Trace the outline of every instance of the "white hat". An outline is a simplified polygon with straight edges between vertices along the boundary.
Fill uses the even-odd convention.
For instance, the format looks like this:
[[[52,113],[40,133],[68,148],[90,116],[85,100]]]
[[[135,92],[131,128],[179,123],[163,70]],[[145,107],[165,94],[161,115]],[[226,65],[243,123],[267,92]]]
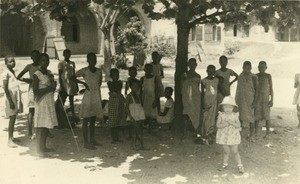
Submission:
[[[226,96],[223,100],[221,104],[219,105],[230,105],[238,107],[237,106],[235,100],[232,96]]]

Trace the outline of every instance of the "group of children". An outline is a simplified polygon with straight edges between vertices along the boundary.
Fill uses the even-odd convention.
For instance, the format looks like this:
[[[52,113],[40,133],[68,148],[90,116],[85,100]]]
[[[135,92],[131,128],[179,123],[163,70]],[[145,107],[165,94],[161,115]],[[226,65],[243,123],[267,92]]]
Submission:
[[[271,75],[266,73],[267,65],[263,60],[259,64],[259,74],[251,74],[251,62],[245,61],[243,65],[243,71],[239,76],[232,70],[227,68],[228,59],[222,55],[219,60],[221,68],[217,71],[215,66],[211,65],[207,67],[207,77],[201,80],[201,76],[196,71],[197,63],[195,58],[189,59],[188,64],[189,69],[182,77],[182,97],[184,121],[184,135],[186,135],[187,126],[190,121],[198,136],[210,143],[215,141],[224,146],[224,157],[222,169],[227,168],[229,153],[233,152],[238,163],[239,171],[243,173],[243,168],[238,151],[238,145],[241,139],[240,134],[241,124],[250,123],[250,129],[249,140],[253,141],[253,136],[258,130],[258,124],[260,120],[266,120],[266,137],[270,130],[270,108],[273,104],[273,92]],[[134,66],[128,69],[129,77],[125,85],[125,97],[122,93],[123,83],[119,78],[119,70],[114,68],[109,71],[111,80],[107,82],[109,92],[107,125],[110,126],[112,145],[122,141],[118,137],[120,127],[129,127],[129,134],[133,139],[133,147],[139,150],[145,148],[143,140],[143,127],[147,126],[150,130],[158,124],[172,124],[174,114],[174,101],[172,97],[173,89],[169,87],[164,88],[162,83],[163,69],[160,63],[161,57],[159,53],[153,51],[152,56],[153,62],[144,66],[145,75],[138,81],[137,77],[137,70]],[[28,137],[33,138],[32,126],[33,122],[37,132],[38,151],[41,153],[53,151],[46,147],[46,139],[51,136],[49,130],[58,124],[54,104],[54,93],[56,86],[53,74],[47,68],[49,64],[49,55],[41,54],[37,51],[32,51],[32,57],[33,63],[26,66],[16,78],[13,70],[15,63],[13,57],[5,57],[6,69],[3,76],[4,88],[6,99],[6,115],[10,117],[9,126],[9,146],[14,147],[13,129],[20,100],[20,94],[16,79],[29,83],[28,96],[29,94]],[[103,119],[103,111],[101,103],[102,70],[96,67],[97,58],[94,53],[87,54],[87,60],[88,66],[76,71],[74,62],[70,61],[71,51],[66,49],[63,54],[65,59],[59,62],[58,68],[60,89],[58,96],[63,104],[69,96],[71,114],[75,117],[74,102],[74,97],[78,92],[78,84],[84,85],[85,89],[80,107],[79,116],[83,119],[82,126],[84,148],[93,149],[101,145],[95,138],[95,123],[98,118]],[[230,97],[230,86],[237,81],[236,99]],[[162,111],[160,100],[164,96],[167,100]],[[30,73],[30,79],[21,78],[26,72]],[[235,76],[234,80],[230,81],[230,76]]]

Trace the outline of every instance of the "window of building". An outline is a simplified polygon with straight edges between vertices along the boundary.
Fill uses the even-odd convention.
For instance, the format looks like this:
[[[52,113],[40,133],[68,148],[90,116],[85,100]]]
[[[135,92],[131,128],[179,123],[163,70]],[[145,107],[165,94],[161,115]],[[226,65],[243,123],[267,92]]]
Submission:
[[[197,25],[196,28],[196,40],[199,41],[203,41],[203,26],[201,25]]]
[[[196,41],[196,26],[195,26],[190,29],[189,40],[192,41]]]
[[[287,42],[300,42],[300,28],[286,28],[280,31],[278,31],[276,36],[278,41]]]
[[[236,25],[234,25],[233,28],[233,36],[236,37],[237,37],[238,26]]]
[[[221,27],[219,26],[213,25],[215,26],[209,25],[205,25],[204,30],[205,41],[221,41]]]
[[[69,21],[65,21],[62,23],[61,34],[63,36],[64,36],[66,42],[79,42],[80,37],[79,36],[80,31],[79,30],[79,25],[78,20],[74,17]]]

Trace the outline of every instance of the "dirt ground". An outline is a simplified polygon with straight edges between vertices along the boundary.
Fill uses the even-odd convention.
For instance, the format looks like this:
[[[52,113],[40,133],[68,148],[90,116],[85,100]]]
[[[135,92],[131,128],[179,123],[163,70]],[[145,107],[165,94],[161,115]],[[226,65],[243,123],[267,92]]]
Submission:
[[[271,55],[266,56],[269,65],[268,70],[273,77],[275,96],[275,102],[272,110],[271,119],[273,131],[269,139],[263,139],[264,131],[260,131],[255,143],[250,143],[245,139],[249,131],[247,127],[242,130],[242,142],[239,149],[246,172],[242,175],[238,174],[235,161],[231,157],[229,169],[221,172],[217,170],[221,165],[222,159],[222,149],[220,145],[198,145],[193,143],[193,136],[191,132],[184,141],[171,131],[164,129],[157,129],[154,135],[144,131],[145,143],[151,151],[135,151],[130,149],[130,143],[127,139],[127,131],[120,132],[123,143],[111,146],[109,129],[97,126],[96,137],[103,145],[94,151],[82,148],[82,135],[80,125],[74,129],[79,145],[78,151],[72,134],[69,129],[61,130],[51,130],[55,137],[47,140],[49,147],[54,148],[55,152],[48,158],[37,158],[35,149],[36,145],[35,141],[30,141],[27,137],[27,126],[26,113],[20,114],[18,117],[14,136],[20,139],[18,148],[12,149],[7,147],[7,130],[8,120],[0,116],[0,142],[1,146],[0,157],[0,183],[7,184],[23,183],[34,184],[71,183],[75,184],[96,183],[207,183],[242,183],[246,184],[267,183],[275,184],[288,183],[295,184],[300,182],[300,130],[295,128],[298,123],[295,108],[291,104],[293,93],[293,78],[299,67],[299,55],[277,54],[286,52],[287,48],[282,46]],[[164,70],[166,76],[163,81],[166,86],[173,86],[174,67],[169,67]],[[243,56],[230,59],[229,67],[240,73]],[[202,77],[206,76],[205,69],[208,64],[218,65],[216,60],[210,62],[198,63],[198,71]],[[247,53],[247,57],[253,64],[253,72],[257,73],[257,64],[264,56],[250,58],[251,55]],[[16,74],[30,61],[26,60],[17,61]],[[52,60],[49,68],[57,75],[57,61]],[[107,100],[107,86],[103,83],[102,90],[102,98]],[[0,91],[0,112],[3,116],[3,91]],[[23,99],[26,104],[26,95],[27,85],[22,83]],[[78,110],[82,95],[77,95],[75,102]],[[77,68],[81,68],[87,64],[83,61],[77,61]],[[121,79],[126,80],[126,71],[121,71]],[[0,71],[4,68],[3,61],[0,65]],[[231,88],[234,95],[235,86]],[[290,51],[295,47],[289,47]],[[262,121],[260,128],[264,125]],[[139,72],[140,77],[143,72]]]

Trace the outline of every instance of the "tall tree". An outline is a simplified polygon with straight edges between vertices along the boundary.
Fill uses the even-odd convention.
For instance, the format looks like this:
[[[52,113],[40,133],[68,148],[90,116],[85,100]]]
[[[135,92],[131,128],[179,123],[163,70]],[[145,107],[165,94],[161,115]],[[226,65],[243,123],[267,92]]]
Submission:
[[[181,86],[181,78],[183,74],[187,69],[188,51],[188,40],[190,29],[197,24],[217,24],[221,23],[232,24],[249,24],[249,17],[255,17],[258,23],[264,27],[267,32],[269,28],[269,25],[276,24],[282,27],[297,25],[299,22],[300,6],[299,1],[279,1],[263,0],[259,1],[255,0],[144,0],[143,9],[152,19],[175,19],[177,27],[177,53],[175,61],[176,62],[175,79],[175,123],[178,128],[182,119],[182,109]],[[156,8],[159,4],[160,8]]]

